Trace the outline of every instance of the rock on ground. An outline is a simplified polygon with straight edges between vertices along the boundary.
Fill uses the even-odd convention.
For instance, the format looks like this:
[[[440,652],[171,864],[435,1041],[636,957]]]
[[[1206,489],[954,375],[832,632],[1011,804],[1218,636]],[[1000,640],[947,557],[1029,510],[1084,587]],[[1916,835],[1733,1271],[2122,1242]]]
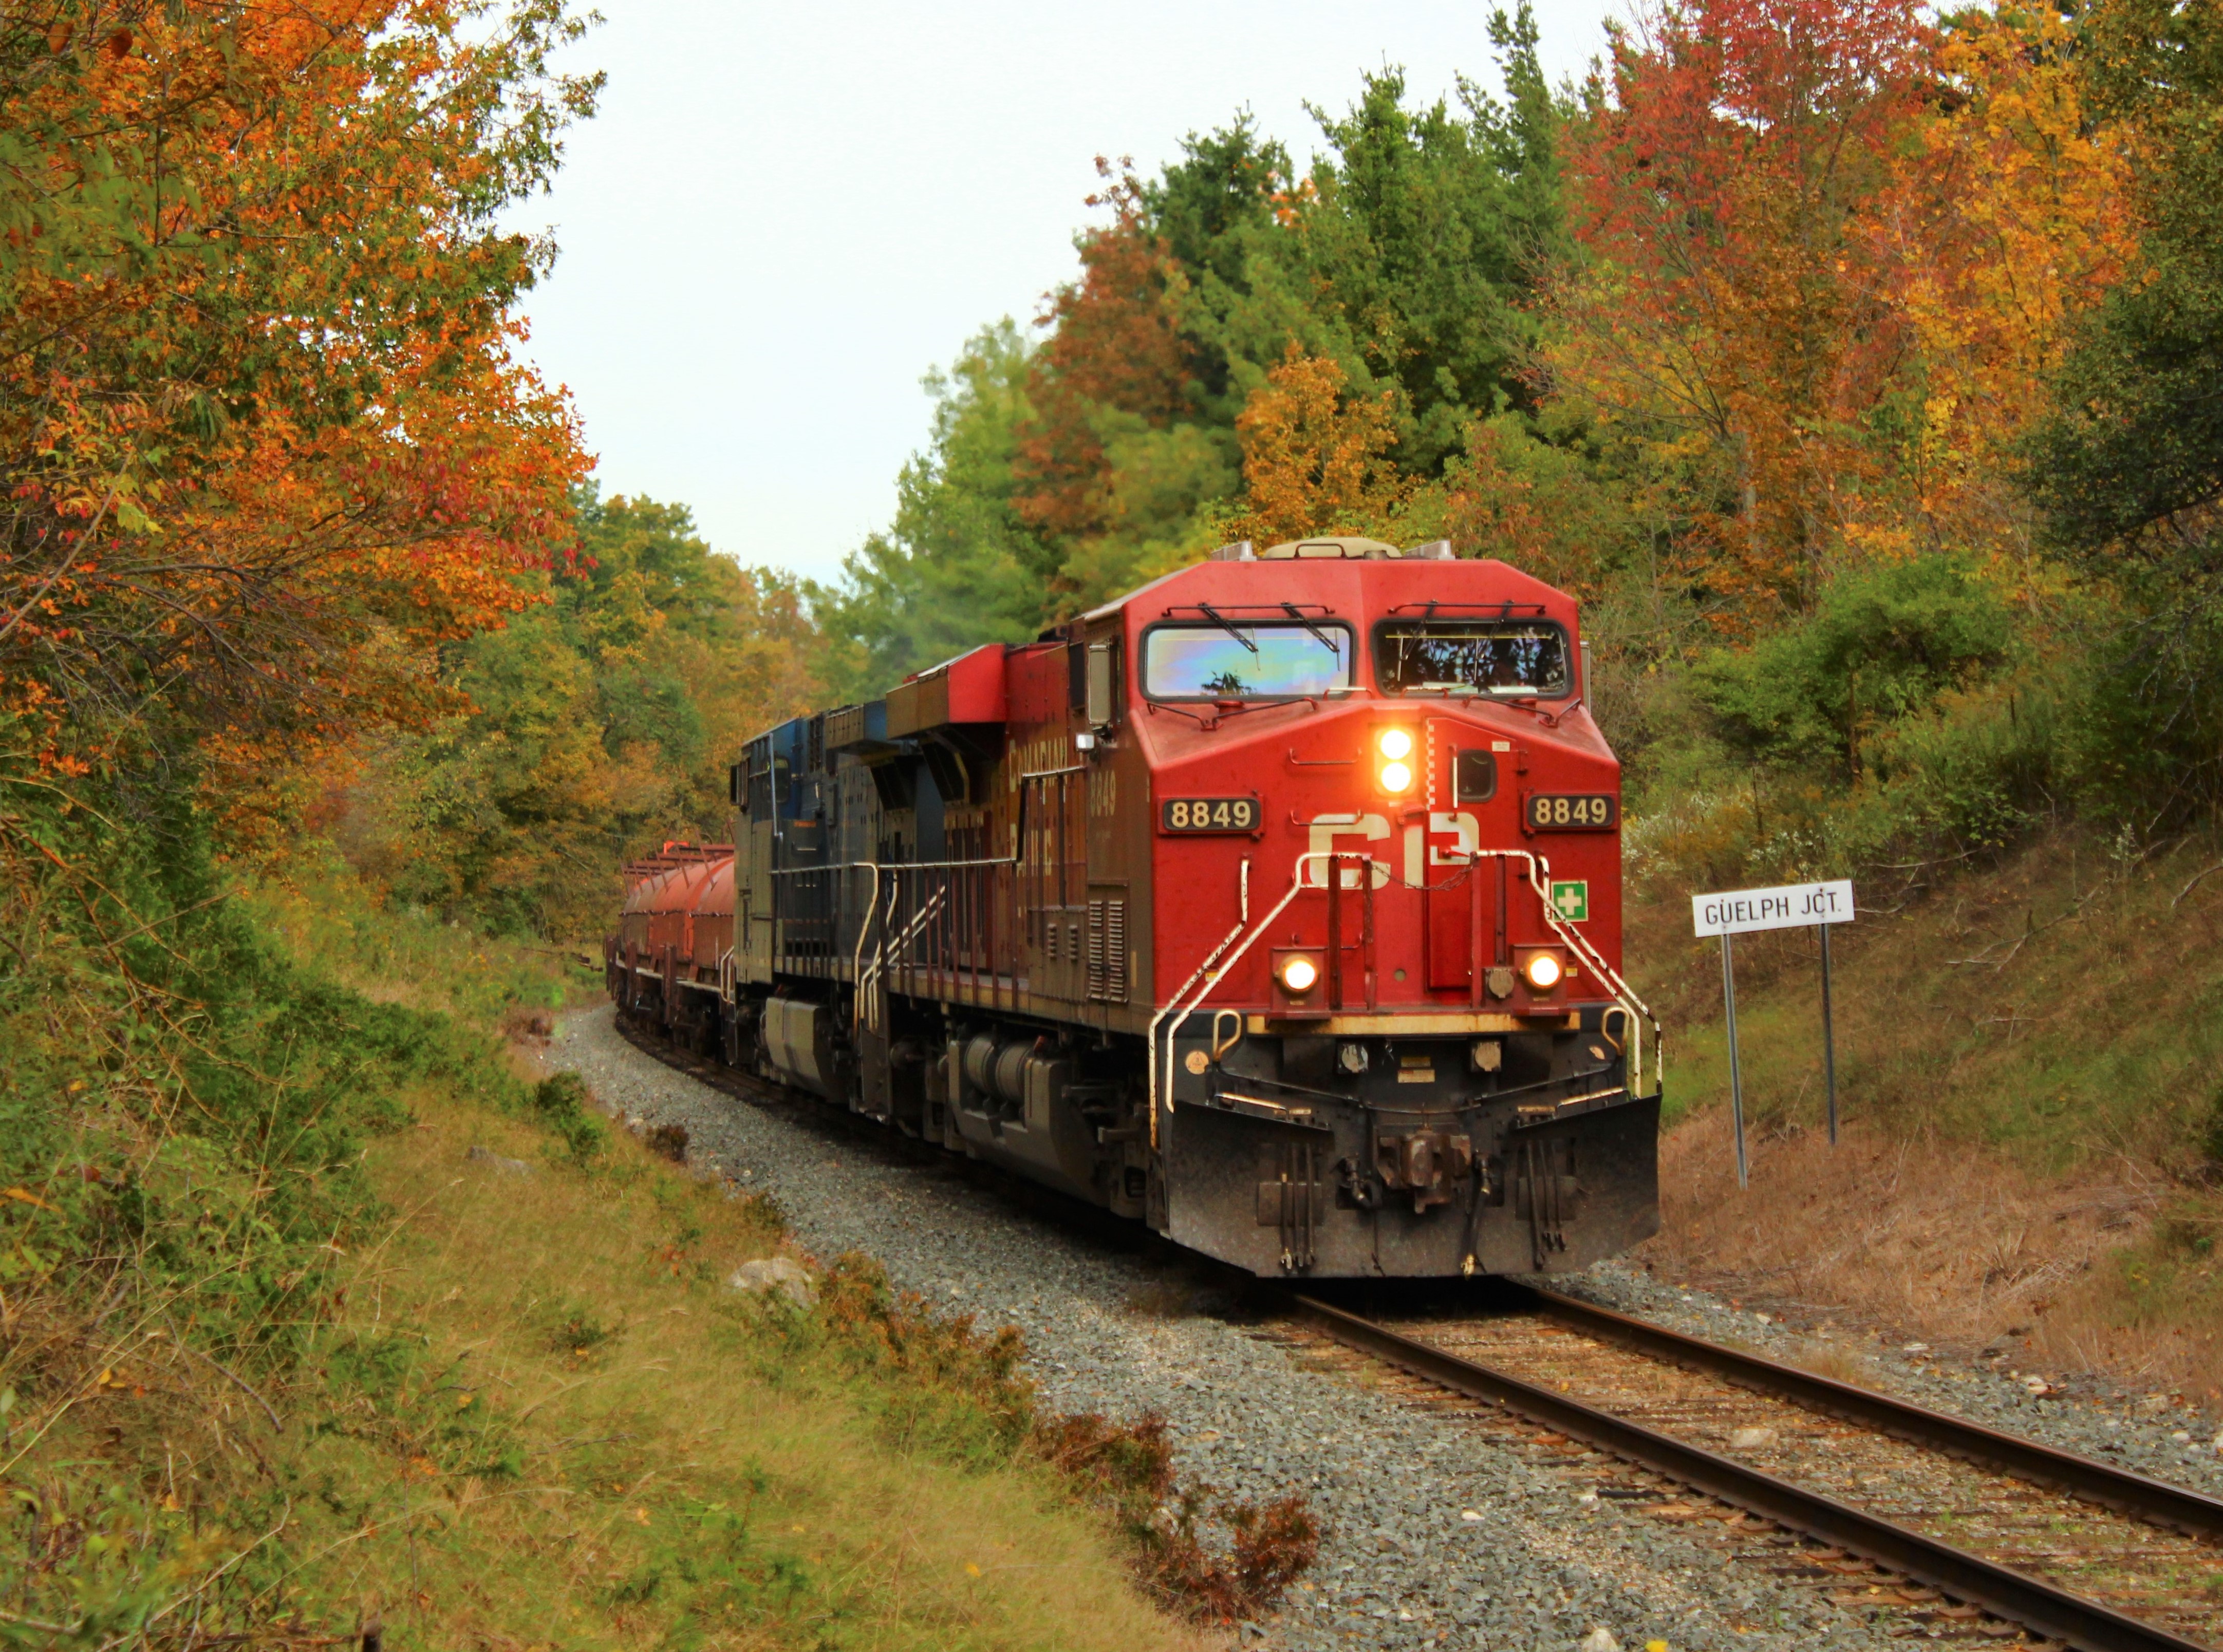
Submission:
[[[474,1145],[467,1151],[466,1157],[469,1161],[484,1165],[499,1174],[520,1177],[531,1177],[536,1173],[536,1167],[527,1161],[502,1156],[482,1146]]]
[[[800,1308],[809,1308],[816,1299],[816,1284],[809,1271],[796,1259],[784,1255],[743,1263],[726,1281],[729,1288],[744,1292],[779,1291]]]

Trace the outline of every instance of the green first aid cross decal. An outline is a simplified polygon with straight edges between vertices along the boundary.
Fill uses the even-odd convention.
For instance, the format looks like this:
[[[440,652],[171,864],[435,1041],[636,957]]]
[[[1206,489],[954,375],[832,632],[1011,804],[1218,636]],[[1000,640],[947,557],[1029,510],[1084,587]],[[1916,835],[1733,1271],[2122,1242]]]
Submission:
[[[1555,913],[1562,921],[1574,923],[1586,921],[1588,917],[1588,885],[1585,880],[1553,881],[1550,886],[1551,901]]]

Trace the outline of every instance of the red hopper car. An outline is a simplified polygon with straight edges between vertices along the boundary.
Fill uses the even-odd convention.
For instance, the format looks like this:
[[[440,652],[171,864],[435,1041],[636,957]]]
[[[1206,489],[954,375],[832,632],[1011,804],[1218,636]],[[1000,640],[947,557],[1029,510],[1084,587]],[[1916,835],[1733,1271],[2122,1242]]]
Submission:
[[[636,866],[607,964],[620,1010],[742,1068],[1147,1222],[1182,1244],[1261,1273],[1332,1277],[1571,1270],[1627,1248],[1657,1228],[1658,1027],[1622,978],[1619,767],[1584,706],[1586,669],[1573,600],[1505,564],[1346,538],[1227,549],[1023,644],[985,646],[908,680],[882,700],[787,722],[751,741],[733,771],[734,845],[676,845]]]

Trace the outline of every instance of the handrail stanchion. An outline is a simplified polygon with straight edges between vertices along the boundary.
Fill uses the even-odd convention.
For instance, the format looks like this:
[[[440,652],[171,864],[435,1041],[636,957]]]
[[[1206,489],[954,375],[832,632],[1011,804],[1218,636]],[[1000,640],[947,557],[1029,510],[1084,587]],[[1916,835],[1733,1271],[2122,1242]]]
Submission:
[[[1341,898],[1343,857],[1340,853],[1331,855],[1327,865],[1327,998],[1331,1010],[1340,1010],[1343,1003],[1343,983],[1341,926]]]

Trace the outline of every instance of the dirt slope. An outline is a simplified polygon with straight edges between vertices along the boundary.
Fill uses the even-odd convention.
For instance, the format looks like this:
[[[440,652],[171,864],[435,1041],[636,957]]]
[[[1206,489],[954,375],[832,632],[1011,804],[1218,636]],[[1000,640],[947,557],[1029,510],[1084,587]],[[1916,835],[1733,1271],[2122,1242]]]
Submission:
[[[1942,1344],[2006,1347],[2062,1369],[2103,1372],[2138,1387],[2172,1387],[2213,1406],[2223,1394],[2223,875],[2194,880],[2222,856],[2192,844],[2141,864],[2064,837],[1993,870],[1962,873],[1929,887],[1861,882],[1861,917],[1834,942],[1842,1140],[1833,1150],[1824,1136],[1817,948],[1811,931],[1739,938],[1736,956],[1752,1185],[1735,1186],[1717,943],[1692,938],[1687,888],[1655,876],[1632,911],[1629,962],[1667,1027],[1671,1124],[1663,1154],[1665,1231],[1646,1253],[1660,1269],[1736,1292],[1852,1314]]]

